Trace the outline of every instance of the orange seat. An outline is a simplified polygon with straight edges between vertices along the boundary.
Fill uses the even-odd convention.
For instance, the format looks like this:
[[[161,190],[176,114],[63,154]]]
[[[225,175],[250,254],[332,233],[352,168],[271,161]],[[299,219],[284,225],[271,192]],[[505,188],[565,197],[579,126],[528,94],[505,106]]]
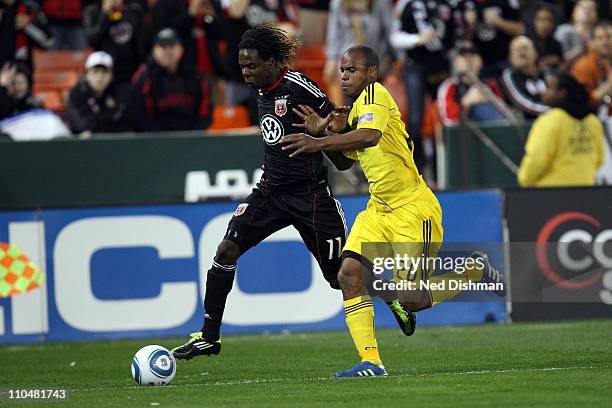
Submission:
[[[79,71],[74,71],[74,70],[59,72],[61,71],[39,71],[37,70],[34,74],[34,84],[40,86],[57,87],[55,88],[62,89],[71,88],[77,83],[80,76]]]
[[[56,86],[55,84],[37,84],[35,83],[33,88],[33,92],[34,94],[51,92],[56,92],[60,94],[61,94],[64,88]]]
[[[296,64],[302,66],[319,66],[322,64],[324,65],[326,61],[326,57],[324,47],[324,45],[316,44],[318,45],[311,45],[299,47],[296,51]]]
[[[328,85],[323,80],[323,70],[326,63],[326,58],[323,45],[314,45],[302,46],[296,50],[296,59],[293,65],[294,70],[301,72],[316,82],[317,84],[324,92],[329,93]]]
[[[48,109],[61,114],[64,110],[64,103],[62,97],[60,93],[56,91],[48,91],[46,92],[39,92],[35,93],[36,99],[40,101],[45,109]]]
[[[243,106],[214,106],[212,123],[209,130],[213,130],[230,129],[248,127],[250,126],[249,114],[247,108]]]
[[[78,71],[82,70],[87,57],[91,51],[87,50],[81,51],[47,51],[35,50],[33,57],[35,70],[41,72],[74,71]]]

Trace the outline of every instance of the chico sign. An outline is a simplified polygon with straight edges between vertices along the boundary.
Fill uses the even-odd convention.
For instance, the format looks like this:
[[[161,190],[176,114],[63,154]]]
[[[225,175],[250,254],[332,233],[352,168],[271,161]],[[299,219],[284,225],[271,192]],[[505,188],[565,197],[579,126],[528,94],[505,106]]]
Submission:
[[[42,287],[26,294],[0,300],[0,343],[57,340],[82,340],[125,337],[180,336],[198,329],[201,325],[206,275],[217,246],[238,203],[221,203],[8,212],[0,213],[0,241],[18,244],[47,274]],[[229,297],[223,325],[224,333],[291,330],[346,329],[340,292],[331,289],[296,231],[291,227],[277,232],[240,259],[235,285]],[[447,236],[456,240],[489,241],[501,239],[499,194],[489,192],[442,194],[441,201],[450,213],[461,213],[464,218],[454,217],[446,227]],[[500,321],[504,315],[503,303],[481,302],[476,305],[467,302],[438,307],[421,315],[420,324],[479,323],[493,313]],[[367,197],[352,197],[341,200],[349,225],[366,203]],[[380,327],[396,326],[391,314],[379,313],[376,320]],[[473,228],[466,214],[474,221],[483,228]]]

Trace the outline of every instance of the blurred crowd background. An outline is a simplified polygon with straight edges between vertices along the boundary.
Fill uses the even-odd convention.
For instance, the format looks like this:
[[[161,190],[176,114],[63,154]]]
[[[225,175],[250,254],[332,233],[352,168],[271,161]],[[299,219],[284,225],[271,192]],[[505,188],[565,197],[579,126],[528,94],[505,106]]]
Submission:
[[[302,42],[294,68],[303,72],[317,82],[336,104],[347,103],[340,91],[338,63],[345,49],[357,43],[371,45],[381,57],[380,80],[397,100],[415,146],[415,158],[420,168],[435,180],[435,134],[440,128],[463,123],[534,120],[552,108],[545,96],[551,73],[567,72],[589,93],[586,103],[603,123],[608,119],[612,94],[612,33],[610,1],[577,0],[555,1],[479,0],[424,1],[413,0],[51,0],[0,0],[0,126],[25,111],[53,112],[73,137],[85,139],[99,133],[199,130],[220,131],[241,128],[251,131],[256,124],[256,92],[243,84],[237,61],[237,48],[241,34],[256,24],[271,22]],[[11,137],[17,141],[46,137],[42,133]]]

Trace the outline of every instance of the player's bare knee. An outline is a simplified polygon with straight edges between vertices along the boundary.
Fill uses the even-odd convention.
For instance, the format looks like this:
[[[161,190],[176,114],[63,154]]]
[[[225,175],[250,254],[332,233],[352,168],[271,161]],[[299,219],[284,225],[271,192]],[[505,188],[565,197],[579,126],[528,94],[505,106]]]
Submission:
[[[240,250],[237,244],[229,240],[222,240],[220,244],[218,245],[217,250],[215,257],[215,261],[223,265],[235,265],[237,261],[240,256]]]
[[[346,258],[342,263],[338,276],[338,281],[344,295],[345,299],[355,297],[360,295],[365,291],[363,283],[363,268],[359,262],[350,258]]]

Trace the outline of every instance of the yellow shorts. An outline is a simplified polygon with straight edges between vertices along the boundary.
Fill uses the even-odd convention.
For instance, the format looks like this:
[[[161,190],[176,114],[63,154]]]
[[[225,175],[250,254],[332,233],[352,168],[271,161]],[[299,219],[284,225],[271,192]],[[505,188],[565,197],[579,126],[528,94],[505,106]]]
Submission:
[[[359,213],[352,227],[346,244],[342,250],[359,254],[372,262],[377,257],[403,256],[432,258],[436,256],[443,240],[442,213],[439,202],[431,190],[427,189],[425,193],[418,199],[395,209],[391,209],[370,200],[365,210]],[[412,272],[408,278],[409,271],[403,271],[406,276],[399,275],[402,271],[397,271],[393,274],[401,280],[427,279],[431,274],[430,268],[423,268],[417,276]]]

